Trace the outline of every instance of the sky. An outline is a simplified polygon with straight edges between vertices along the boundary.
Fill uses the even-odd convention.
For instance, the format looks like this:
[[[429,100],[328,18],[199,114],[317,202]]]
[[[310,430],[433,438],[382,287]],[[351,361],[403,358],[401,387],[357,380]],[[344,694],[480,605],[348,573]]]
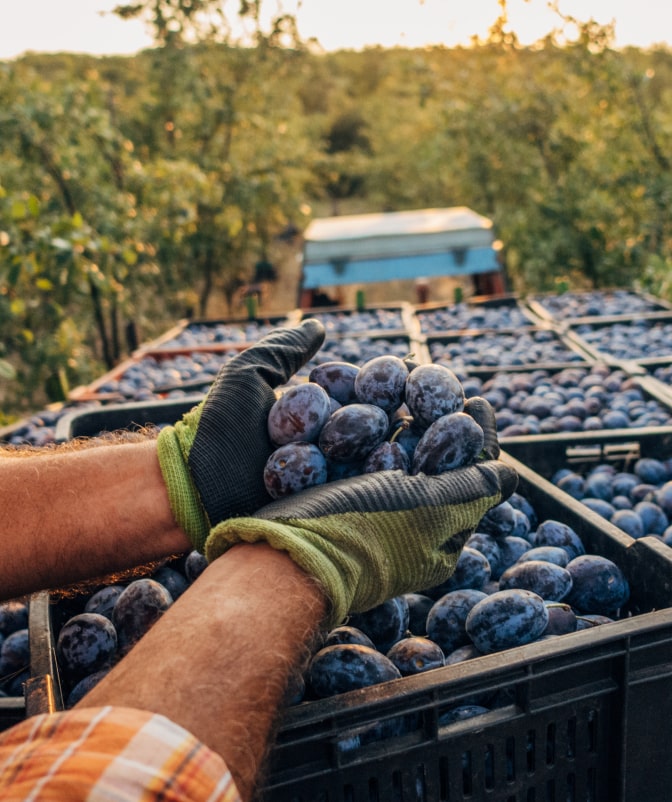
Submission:
[[[358,49],[373,45],[415,47],[438,44],[449,47],[468,44],[473,35],[484,37],[499,11],[497,0],[284,0],[281,8],[297,17],[300,33],[304,39],[314,37],[325,50]],[[109,11],[123,0],[0,0],[0,60],[11,59],[27,51],[49,52],[62,51],[92,53],[98,55],[129,55],[151,45],[151,39],[140,21],[121,21]],[[667,0],[558,0],[562,12],[586,20],[592,18],[602,24],[615,23],[615,47],[631,45],[644,48],[657,44],[672,45],[672,4]],[[558,19],[548,8],[547,0],[507,0],[510,25],[524,45],[532,43],[558,24]],[[264,0],[266,9],[276,10],[278,0]],[[224,7],[235,11],[237,0],[226,0]]]

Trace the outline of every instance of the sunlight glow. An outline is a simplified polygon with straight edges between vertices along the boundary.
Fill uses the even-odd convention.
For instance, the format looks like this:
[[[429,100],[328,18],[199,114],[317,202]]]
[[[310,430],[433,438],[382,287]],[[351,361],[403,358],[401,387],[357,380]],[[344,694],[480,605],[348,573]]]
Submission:
[[[315,38],[323,50],[360,49],[370,46],[419,47],[438,44],[448,47],[468,45],[474,35],[483,39],[501,11],[496,0],[396,0],[265,0],[262,8],[269,16],[282,11],[296,16],[302,38]],[[17,2],[0,1],[5,8],[0,8],[0,59],[12,58],[28,50],[42,52],[66,51],[99,54],[131,54],[152,44],[149,35],[140,21],[122,21],[109,12],[120,0],[25,0]],[[672,35],[672,5],[655,0],[559,0],[560,11],[585,21],[591,18],[602,25],[615,24],[615,46],[648,47],[655,44],[670,44]],[[508,0],[509,28],[515,31],[522,44],[531,44],[559,26],[560,20],[550,9],[548,0]],[[224,2],[224,8],[236,9],[237,4]]]

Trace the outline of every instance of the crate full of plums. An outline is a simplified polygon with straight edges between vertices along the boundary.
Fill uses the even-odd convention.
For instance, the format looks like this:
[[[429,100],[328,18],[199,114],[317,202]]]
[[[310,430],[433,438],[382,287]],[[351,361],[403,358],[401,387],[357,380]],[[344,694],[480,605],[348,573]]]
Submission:
[[[514,294],[491,296],[474,296],[468,299],[450,304],[438,301],[419,304],[414,307],[414,314],[416,325],[422,335],[453,333],[476,330],[515,330],[523,327],[538,326],[542,321]]]
[[[442,585],[395,597],[371,611],[354,615],[326,634],[316,647],[302,677],[288,689],[289,705],[281,718],[259,801],[278,802],[324,799],[499,800],[555,799],[603,802],[669,802],[672,772],[665,735],[672,712],[672,555],[655,537],[631,538],[505,451],[504,455],[521,477],[515,495],[486,514],[465,545],[454,575]],[[49,653],[35,655],[35,665],[52,672],[53,700],[67,708],[83,697],[141,634],[133,608],[148,592],[168,608],[204,568],[193,552],[170,561],[139,577],[126,577],[76,596],[38,595],[35,620]],[[77,664],[83,650],[72,649],[72,635],[85,613],[98,627],[85,621],[93,648],[87,665]]]
[[[299,320],[300,313],[296,310],[285,314],[265,317],[211,318],[184,319],[158,337],[141,345],[137,352],[139,354],[174,352],[187,353],[199,350],[222,350],[233,344],[243,345],[254,343],[276,328],[292,325]]]
[[[577,325],[602,321],[610,323],[630,320],[635,316],[664,316],[672,312],[672,306],[669,302],[645,292],[622,288],[612,288],[548,293],[540,293],[526,297],[526,303],[532,312],[539,318],[561,326],[569,324]]]

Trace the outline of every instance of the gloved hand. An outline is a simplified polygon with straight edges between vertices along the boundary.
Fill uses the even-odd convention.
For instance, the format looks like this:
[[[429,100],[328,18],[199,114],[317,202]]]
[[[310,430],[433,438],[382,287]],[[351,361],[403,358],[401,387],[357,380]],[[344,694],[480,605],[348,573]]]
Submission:
[[[210,528],[231,516],[248,515],[269,502],[270,498],[264,486],[263,471],[266,460],[274,448],[269,439],[267,428],[268,413],[276,398],[274,389],[286,382],[320,349],[325,336],[325,329],[318,320],[307,320],[298,326],[274,330],[256,344],[246,349],[223,366],[204,400],[173,426],[164,428],[159,435],[157,445],[159,462],[175,518],[198,550],[202,551]]]
[[[486,401],[480,399],[471,405],[479,422],[485,426],[485,459],[477,464],[452,470],[438,476],[409,476],[400,471],[371,473],[322,485],[276,501],[259,510],[254,517],[230,519],[214,527],[206,541],[205,554],[210,562],[236,543],[265,541],[276,549],[283,550],[307,573],[322,584],[331,606],[326,626],[331,627],[343,621],[349,612],[363,612],[397,595],[441,584],[452,574],[464,543],[487,511],[509,497],[517,487],[517,475],[512,468],[500,460],[493,413]]]

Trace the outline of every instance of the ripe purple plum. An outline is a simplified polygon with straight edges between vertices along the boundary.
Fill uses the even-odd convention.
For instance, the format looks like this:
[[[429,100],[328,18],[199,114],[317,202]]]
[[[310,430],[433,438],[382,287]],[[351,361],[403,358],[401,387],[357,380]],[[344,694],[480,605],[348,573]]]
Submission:
[[[331,413],[330,400],[326,390],[317,384],[308,382],[291,386],[275,402],[268,413],[268,433],[271,440],[276,446],[294,442],[316,442],[321,429]]]
[[[444,472],[473,463],[481,452],[484,445],[484,435],[483,430],[470,415],[463,412],[455,412],[441,416],[430,424],[416,446],[412,464],[412,474],[437,475]]]
[[[300,442],[293,442],[281,446],[269,455],[265,466],[263,476],[266,490],[274,500],[326,482],[327,478],[327,461],[321,450],[314,443]]]
[[[444,415],[462,411],[465,401],[465,394],[461,383],[456,374],[446,366],[437,364],[422,364],[408,374],[405,391],[405,399],[414,421],[421,427],[426,428]]]
[[[360,403],[371,404],[381,407],[388,413],[394,412],[404,402],[406,382],[409,376],[409,369],[404,360],[394,355],[383,355],[367,361],[360,369],[356,376],[354,384],[357,399]]]
[[[386,439],[389,427],[389,419],[387,414],[382,408],[371,404],[354,403],[342,407],[332,414],[323,426],[318,439],[319,448],[328,460],[335,462],[352,462],[365,459],[372,450]]]
[[[337,401],[343,406],[357,401],[357,396],[355,390],[355,379],[360,369],[358,365],[348,362],[336,360],[330,360],[312,368],[308,377],[309,382],[317,383],[325,389],[329,396]]]

